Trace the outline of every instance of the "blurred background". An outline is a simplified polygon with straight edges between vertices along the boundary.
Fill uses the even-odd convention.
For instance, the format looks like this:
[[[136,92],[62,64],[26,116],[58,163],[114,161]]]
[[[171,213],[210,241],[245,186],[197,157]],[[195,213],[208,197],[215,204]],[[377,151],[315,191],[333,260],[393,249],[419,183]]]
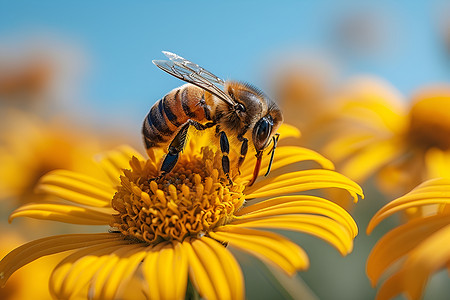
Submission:
[[[30,200],[32,189],[39,176],[54,168],[82,168],[93,153],[124,143],[131,144],[143,152],[140,131],[142,121],[154,102],[183,83],[161,71],[152,64],[152,59],[164,59],[162,50],[174,52],[200,65],[222,78],[247,81],[258,86],[274,98],[289,98],[289,93],[297,93],[298,106],[285,111],[287,121],[299,126],[312,121],[327,103],[321,102],[351,78],[368,75],[382,78],[398,90],[406,99],[422,85],[448,82],[450,75],[450,5],[444,1],[289,1],[261,1],[139,1],[125,5],[109,1],[78,1],[71,3],[56,1],[1,1],[0,12],[0,189],[3,198],[0,229],[5,230],[24,225],[16,219],[12,225],[7,224],[7,215],[20,203]],[[365,259],[376,240],[384,231],[380,229],[368,238],[365,234],[365,226],[372,215],[385,202],[369,203],[384,196],[373,192],[351,212],[360,227],[353,254],[343,258],[327,244],[306,236],[294,238],[311,256],[311,269],[299,275],[319,299],[372,299],[376,293],[365,275]],[[265,278],[249,267],[244,273],[248,275],[247,292],[249,299],[283,297],[272,289]],[[446,299],[443,295],[448,294],[448,277],[439,273],[427,288],[428,299]],[[47,235],[25,230],[25,239]],[[21,182],[13,182],[18,176]]]

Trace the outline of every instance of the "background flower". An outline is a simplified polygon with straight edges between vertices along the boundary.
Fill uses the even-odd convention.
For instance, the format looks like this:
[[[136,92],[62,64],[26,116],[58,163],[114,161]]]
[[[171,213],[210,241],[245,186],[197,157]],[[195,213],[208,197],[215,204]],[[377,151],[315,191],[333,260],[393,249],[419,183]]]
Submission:
[[[389,274],[388,278],[381,286],[377,295],[377,299],[390,299],[402,293],[410,299],[421,299],[425,291],[426,285],[432,275],[442,269],[448,269],[450,261],[450,249],[447,242],[450,235],[450,179],[446,178],[428,180],[407,194],[391,202],[378,211],[374,216],[366,230],[370,234],[375,227],[386,218],[396,213],[410,209],[418,209],[429,206],[439,208],[428,215],[423,215],[392,230],[382,237],[374,247],[367,261],[367,273],[374,287],[384,274]]]
[[[337,117],[330,124],[330,139],[323,148],[323,152],[334,161],[342,172],[358,182],[363,182],[372,176],[376,176],[380,188],[391,196],[406,192],[426,179],[430,177],[430,172],[436,173],[440,162],[436,152],[441,152],[443,156],[448,156],[450,127],[447,123],[450,118],[446,114],[449,110],[445,108],[450,104],[450,88],[443,86],[434,86],[423,88],[414,95],[412,103],[408,105],[402,100],[397,91],[382,81],[360,80],[351,84],[350,88],[341,97],[341,108],[335,112]]]

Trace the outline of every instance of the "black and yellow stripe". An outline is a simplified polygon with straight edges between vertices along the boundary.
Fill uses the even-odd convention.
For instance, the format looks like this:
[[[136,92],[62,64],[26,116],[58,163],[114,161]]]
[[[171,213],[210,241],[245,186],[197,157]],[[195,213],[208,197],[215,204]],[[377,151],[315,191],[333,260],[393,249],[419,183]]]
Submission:
[[[201,123],[211,119],[211,115],[204,101],[204,90],[193,85],[187,84],[172,91],[154,104],[147,115],[144,120],[142,131],[146,148],[157,147],[167,145],[175,135],[180,127],[190,119]]]

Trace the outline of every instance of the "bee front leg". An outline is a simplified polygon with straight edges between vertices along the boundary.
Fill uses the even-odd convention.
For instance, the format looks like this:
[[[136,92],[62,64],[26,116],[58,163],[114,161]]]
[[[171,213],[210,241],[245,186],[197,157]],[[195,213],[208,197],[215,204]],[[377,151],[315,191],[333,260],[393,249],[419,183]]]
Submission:
[[[204,125],[196,121],[192,120],[188,120],[184,125],[182,125],[180,129],[169,145],[168,152],[163,161],[160,169],[161,173],[156,179],[162,178],[165,174],[169,173],[173,170],[176,165],[177,161],[178,161],[180,152],[182,152],[185,146],[187,138],[187,133],[190,126],[194,126],[198,130],[204,130],[211,127],[215,125],[215,124],[211,122]]]
[[[241,174],[240,169],[245,159],[248,149],[248,140],[247,138],[243,138],[243,140],[240,151],[240,156],[238,160],[238,170],[239,174]]]
[[[220,146],[222,154],[222,168],[226,176],[229,181],[229,184],[232,185],[233,183],[231,179],[229,174],[230,170],[230,163],[229,156],[228,158],[230,148],[229,145],[228,139],[224,131],[220,131]]]

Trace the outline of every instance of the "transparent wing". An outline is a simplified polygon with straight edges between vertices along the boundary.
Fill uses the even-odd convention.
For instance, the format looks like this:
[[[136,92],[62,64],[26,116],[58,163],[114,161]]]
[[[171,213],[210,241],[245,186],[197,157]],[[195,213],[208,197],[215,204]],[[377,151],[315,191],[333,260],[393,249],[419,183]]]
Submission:
[[[161,60],[153,60],[152,62],[159,68],[175,77],[198,86],[210,92],[225,101],[231,106],[235,105],[234,101],[220,88],[216,85],[224,85],[224,81],[218,77],[196,64],[189,61],[173,53],[162,51],[171,61]]]

